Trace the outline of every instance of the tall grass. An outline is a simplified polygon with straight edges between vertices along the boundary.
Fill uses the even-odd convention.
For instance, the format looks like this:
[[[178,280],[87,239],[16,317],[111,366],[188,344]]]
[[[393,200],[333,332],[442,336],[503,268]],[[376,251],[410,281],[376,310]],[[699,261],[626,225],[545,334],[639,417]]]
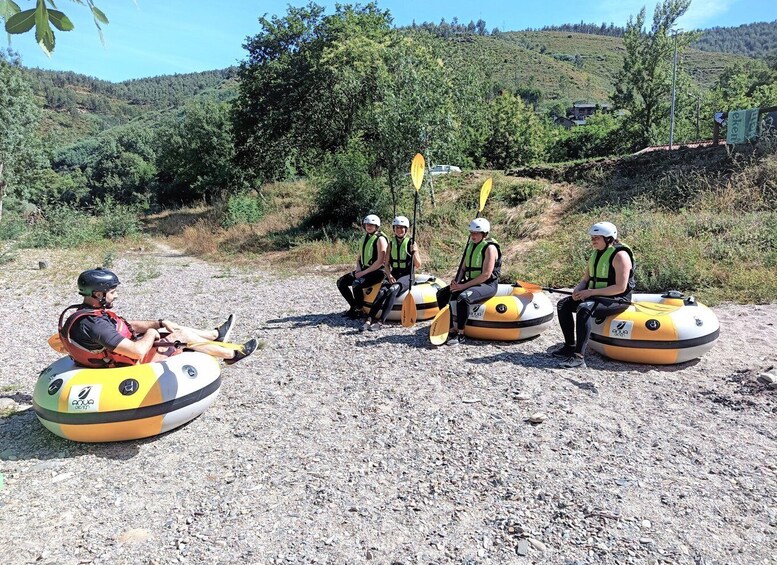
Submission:
[[[729,155],[722,149],[633,157],[622,160],[567,164],[571,171],[560,171],[556,177],[576,179],[577,184],[511,177],[495,172],[477,172],[435,177],[436,207],[432,205],[427,185],[421,189],[418,240],[426,271],[445,277],[451,276],[458,265],[471,221],[477,209],[480,186],[489,175],[494,176],[494,188],[483,215],[492,221],[492,236],[501,242],[504,253],[503,281],[526,280],[553,286],[573,286],[580,278],[591,250],[587,229],[596,221],[609,220],[618,226],[622,240],[633,248],[637,263],[637,289],[653,293],[675,288],[712,304],[717,302],[766,303],[777,298],[777,155],[759,146],[748,152]],[[259,222],[222,228],[215,213],[198,212],[186,226],[179,223],[177,241],[189,252],[230,261],[249,261],[261,254],[267,261],[306,270],[319,264],[351,269],[361,232],[358,227],[344,228],[313,227],[305,221],[313,212],[316,190],[313,183],[300,181],[264,186],[264,214]],[[412,216],[413,190],[409,183],[400,193],[397,212]]]

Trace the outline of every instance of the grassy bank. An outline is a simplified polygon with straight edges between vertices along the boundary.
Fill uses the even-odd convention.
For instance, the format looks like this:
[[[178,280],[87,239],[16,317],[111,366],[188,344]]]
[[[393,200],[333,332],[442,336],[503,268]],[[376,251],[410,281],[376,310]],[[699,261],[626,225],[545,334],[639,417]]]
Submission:
[[[548,285],[570,286],[579,279],[590,249],[587,228],[595,221],[606,219],[618,224],[622,240],[634,248],[638,263],[638,289],[650,292],[676,289],[693,294],[709,304],[725,301],[745,303],[771,303],[777,296],[777,161],[773,145],[764,142],[756,149],[729,155],[723,147],[655,154],[557,167],[552,175],[542,175],[537,169],[506,174],[485,170],[435,178],[435,206],[427,184],[422,190],[418,240],[425,258],[424,271],[450,277],[457,265],[482,182],[491,175],[495,185],[484,214],[494,226],[492,235],[501,242],[505,256],[504,281],[527,280]],[[310,214],[316,188],[309,182],[299,181],[266,186],[263,190],[264,215],[258,222],[224,228],[219,224],[220,211],[206,208],[164,213],[148,219],[150,232],[171,237],[171,244],[209,259],[248,264],[260,261],[287,269],[318,270],[331,266],[331,270],[346,269],[356,255],[359,227],[350,230],[306,229],[304,219]],[[411,216],[413,190],[408,179],[397,211]]]
[[[638,290],[653,292],[675,289],[694,294],[706,302],[770,303],[777,298],[777,143],[767,140],[745,152],[729,154],[724,147],[655,153],[619,159],[605,159],[512,171],[473,171],[434,179],[434,203],[428,183],[421,190],[418,238],[425,264],[423,270],[448,279],[456,268],[467,233],[467,226],[477,209],[479,190],[486,178],[493,177],[494,186],[484,214],[493,223],[492,235],[501,242],[504,254],[503,281],[520,279],[553,286],[571,286],[579,279],[590,249],[587,233],[590,223],[606,219],[618,224],[622,240],[632,246],[636,254]],[[263,186],[261,195],[243,196],[227,205],[168,211],[145,218],[142,228],[148,235],[168,237],[170,244],[196,256],[237,265],[270,265],[285,272],[346,270],[353,263],[360,233],[356,224],[350,229],[308,226],[317,191],[312,182],[302,180]],[[11,207],[0,224],[0,264],[14,263],[21,248],[70,248],[108,267],[122,249],[136,245],[142,234],[133,210],[108,205],[90,214],[65,207],[30,216]],[[413,189],[408,179],[401,191],[397,212],[412,217]],[[383,218],[389,232],[390,213]]]

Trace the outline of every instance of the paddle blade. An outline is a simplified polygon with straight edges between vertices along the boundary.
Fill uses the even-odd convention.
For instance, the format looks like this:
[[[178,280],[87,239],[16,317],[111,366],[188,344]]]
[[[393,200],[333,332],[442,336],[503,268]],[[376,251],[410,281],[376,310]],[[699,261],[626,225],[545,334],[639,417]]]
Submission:
[[[488,178],[483,184],[480,192],[479,207],[479,213],[482,212],[485,207],[486,202],[490,194],[492,187],[492,178]]]
[[[447,303],[433,319],[430,329],[430,341],[433,345],[438,346],[443,345],[447,340],[449,335],[451,316],[450,307]]]
[[[516,280],[516,284],[521,287],[528,291],[535,292],[539,292],[544,290],[542,286],[532,283],[520,280]]]
[[[59,353],[66,354],[67,351],[62,343],[59,333],[53,335],[48,339],[48,343],[53,349]]]
[[[401,325],[404,327],[411,327],[415,325],[417,318],[417,307],[413,296],[411,292],[408,292],[403,302],[401,312]]]
[[[423,180],[425,169],[425,161],[423,156],[419,153],[415,155],[412,161],[411,168],[411,175],[412,181],[417,192],[420,188],[421,184]]]

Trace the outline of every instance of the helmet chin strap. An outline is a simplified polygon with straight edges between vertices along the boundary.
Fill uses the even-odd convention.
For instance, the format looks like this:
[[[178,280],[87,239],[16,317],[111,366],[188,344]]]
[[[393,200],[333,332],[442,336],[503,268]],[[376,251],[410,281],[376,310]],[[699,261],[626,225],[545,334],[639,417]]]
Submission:
[[[96,293],[93,293],[92,297],[97,299],[99,302],[101,308],[106,309],[111,309],[113,305],[113,302],[109,303],[107,302],[106,297],[107,293],[103,293],[103,295],[98,299],[93,295]]]

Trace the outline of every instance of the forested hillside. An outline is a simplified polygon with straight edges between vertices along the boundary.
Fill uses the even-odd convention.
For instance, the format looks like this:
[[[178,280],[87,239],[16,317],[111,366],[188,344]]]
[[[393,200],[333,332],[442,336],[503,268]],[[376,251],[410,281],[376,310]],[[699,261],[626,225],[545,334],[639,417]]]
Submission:
[[[623,63],[625,48],[616,28],[605,30],[606,35],[560,31],[486,32],[482,22],[473,23],[475,32],[468,32],[466,26],[422,24],[402,31],[407,35],[430,34],[440,38],[446,64],[451,69],[473,68],[486,73],[497,89],[506,88],[516,93],[539,110],[553,110],[561,114],[573,101],[609,102],[616,75]],[[27,68],[24,72],[44,108],[43,130],[56,146],[72,143],[151,112],[179,107],[187,100],[204,92],[221,101],[235,95],[237,68],[232,68],[196,73],[146,78],[113,83],[71,72],[58,72]],[[708,88],[717,80],[725,67],[743,61],[741,56],[706,52],[690,49],[684,55],[689,74],[701,87]]]
[[[218,98],[225,99],[233,95],[235,68],[231,67],[222,70],[144,78],[114,83],[71,72],[47,71],[35,68],[26,68],[24,72],[35,94],[39,96],[46,111],[43,128],[55,145],[63,145],[125,123],[149,112],[179,107],[188,100],[202,93],[211,92]]]
[[[693,47],[705,51],[737,54],[757,58],[767,58],[777,56],[777,21],[746,24],[735,27],[719,27],[703,30],[703,35]]]

